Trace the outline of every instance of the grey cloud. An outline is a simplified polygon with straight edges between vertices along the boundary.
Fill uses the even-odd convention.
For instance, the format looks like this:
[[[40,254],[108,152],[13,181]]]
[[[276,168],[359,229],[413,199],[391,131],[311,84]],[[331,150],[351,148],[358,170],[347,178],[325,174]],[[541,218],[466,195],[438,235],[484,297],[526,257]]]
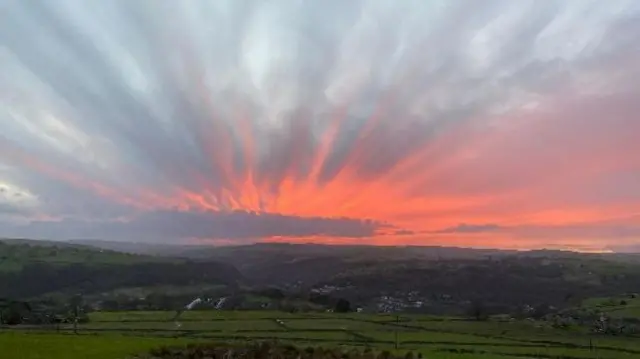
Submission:
[[[522,226],[511,228],[508,230],[522,238],[544,238],[551,239],[578,238],[592,240],[602,240],[608,242],[617,239],[621,241],[640,239],[640,225],[618,224],[613,223],[600,225],[589,224],[557,226]],[[624,246],[624,243],[619,244]]]
[[[599,238],[603,239],[618,238],[640,238],[640,225],[627,223],[623,221],[614,221],[609,222],[588,223],[571,225],[514,225],[506,226],[495,224],[467,224],[463,223],[456,226],[430,232],[436,234],[447,234],[502,233],[515,235],[519,238],[535,238],[540,239],[582,238],[595,239]]]
[[[278,101],[272,98],[272,105],[265,105],[263,101],[279,91],[265,88],[247,60],[278,82],[269,86],[309,89],[310,85],[300,77],[310,73],[324,78],[312,94],[307,96],[315,106],[326,102],[321,94],[338,81],[349,85],[348,73],[355,69],[359,53],[341,60],[352,48],[369,51],[367,81],[358,87],[359,101],[372,111],[351,117],[353,123],[362,123],[381,102],[390,102],[380,111],[393,119],[394,131],[387,131],[382,124],[366,143],[374,153],[359,161],[364,173],[382,171],[430,138],[431,128],[446,126],[452,121],[475,116],[518,92],[541,89],[529,89],[521,71],[540,62],[534,54],[536,37],[558,14],[559,2],[530,2],[517,6],[504,1],[487,1],[476,14],[468,13],[468,7],[458,2],[444,8],[431,33],[416,35],[430,12],[438,10],[438,6],[411,2],[403,6],[389,6],[382,2],[356,2],[344,13],[330,6],[320,8],[313,2],[266,4],[251,2],[217,7],[195,2],[175,7],[153,6],[147,2],[115,2],[99,15],[90,6],[67,0],[40,4],[12,3],[3,41],[14,57],[43,82],[55,90],[55,95],[73,107],[66,119],[87,132],[110,138],[121,152],[119,159],[126,159],[147,182],[194,186],[192,172],[196,169],[218,186],[229,186],[220,177],[219,168],[207,162],[206,142],[220,138],[203,139],[201,128],[225,132],[224,124],[211,128],[210,121],[231,122],[236,115],[215,89],[218,83],[199,89],[198,81],[213,81],[227,73],[238,74],[237,84],[224,90],[236,97],[238,92],[250,94],[246,105],[259,108],[262,118]],[[516,30],[494,51],[492,65],[479,77],[470,72],[467,45],[475,32],[488,28],[506,10],[512,21],[523,20],[522,24],[506,23]],[[267,145],[261,168],[279,175],[292,162],[289,149],[301,135],[298,131],[284,131],[274,137],[264,131],[258,140],[281,144],[277,149]],[[279,66],[305,66],[315,57],[293,45],[283,44],[282,32],[292,32],[297,44],[313,44],[315,38],[329,48],[334,60],[312,66],[294,76],[283,74]],[[396,69],[406,66],[390,55],[403,50],[409,58],[395,56],[406,61],[420,61],[411,66],[411,78],[398,84],[400,92],[386,101],[382,78],[391,61]],[[420,97],[431,94],[430,112],[421,114],[422,124],[416,124],[406,110]],[[254,43],[255,47],[266,46],[276,53],[246,54],[239,44]],[[207,15],[229,27],[216,35],[206,23]],[[146,79],[150,89],[135,91],[132,80],[137,77]],[[344,152],[334,151],[331,163],[338,165],[351,148]],[[444,29],[456,31],[459,42],[446,40]],[[423,61],[441,63],[443,67],[423,69]],[[544,78],[545,69],[539,65],[532,80]],[[466,21],[460,22],[453,14],[466,9]],[[263,33],[251,32],[252,26],[266,26]],[[224,17],[228,14],[244,25],[235,25]],[[340,131],[347,137],[344,142],[352,144],[354,135]],[[302,111],[308,119],[314,116],[313,108]],[[310,106],[296,97],[295,106]],[[228,56],[237,57],[235,61],[220,61]],[[500,81],[502,89],[496,92],[495,81]],[[159,18],[174,18],[169,25]],[[84,26],[89,32],[77,31],[77,26]],[[313,134],[313,126],[301,126]],[[215,37],[206,42],[204,34]],[[423,37],[431,41],[421,44]],[[426,124],[425,117],[434,118]],[[295,118],[298,123],[307,119]],[[125,15],[133,8],[133,15]]]
[[[10,204],[6,203],[1,203],[0,201],[0,215],[10,215],[21,214],[25,214],[25,211],[20,208]]]
[[[232,240],[257,239],[265,237],[284,237],[291,238],[317,236],[317,235],[339,237],[364,238],[372,236],[380,225],[376,222],[346,219],[310,218],[302,218],[270,214],[259,214],[244,212],[230,212],[226,213],[193,211],[189,212],[173,211],[155,211],[144,213],[126,220],[98,221],[67,219],[60,221],[34,221],[27,225],[7,225],[5,232],[14,237],[25,237],[65,239],[74,238],[113,238],[127,240],[151,240],[168,241],[187,238],[204,240],[227,239]]]
[[[409,230],[401,229],[399,230],[397,230],[392,234],[397,235],[415,235],[417,232]]]
[[[496,224],[464,224],[464,223],[456,226],[447,228],[433,232],[434,233],[475,233],[494,232],[500,230],[504,228]]]
[[[618,253],[632,253],[637,255],[640,254],[640,245],[613,245],[608,248],[611,250]]]
[[[241,198],[238,179],[249,172],[276,196],[284,178],[306,179],[327,132],[336,124],[337,129],[317,180],[326,184],[348,165],[361,180],[374,180],[412,153],[433,145],[422,166],[434,166],[437,161],[448,158],[450,147],[434,145],[439,135],[468,123],[471,132],[487,127],[493,115],[518,109],[563,90],[587,89],[596,94],[610,90],[593,79],[613,73],[610,67],[622,58],[640,58],[631,48],[640,37],[640,28],[632,24],[640,13],[638,1],[612,1],[586,4],[581,1],[535,1],[485,0],[471,6],[465,1],[287,1],[269,2],[245,0],[170,2],[116,0],[107,2],[73,0],[7,1],[0,8],[0,109],[0,162],[13,170],[0,173],[0,179],[21,184],[37,196],[41,212],[75,219],[50,225],[62,232],[66,225],[81,232],[93,221],[106,221],[101,236],[153,233],[156,225],[206,222],[201,216],[235,227],[240,214],[225,217],[233,205],[223,204],[221,214],[171,212],[186,191],[220,199],[225,192]],[[138,214],[137,204],[161,207],[169,212],[150,212],[155,216],[180,216],[179,222],[157,222],[143,215],[127,226],[114,224],[113,219]],[[304,230],[293,225],[294,218],[252,222],[267,235],[273,235],[276,222],[294,234],[324,232],[301,219]],[[196,225],[165,232],[176,236],[203,235]],[[634,96],[632,77],[626,72],[615,78],[614,85],[625,84]],[[492,229],[463,225],[446,230],[467,232]],[[213,236],[232,236],[234,232],[203,226]],[[367,231],[345,229],[332,234],[349,236]],[[261,234],[248,228],[247,236]]]

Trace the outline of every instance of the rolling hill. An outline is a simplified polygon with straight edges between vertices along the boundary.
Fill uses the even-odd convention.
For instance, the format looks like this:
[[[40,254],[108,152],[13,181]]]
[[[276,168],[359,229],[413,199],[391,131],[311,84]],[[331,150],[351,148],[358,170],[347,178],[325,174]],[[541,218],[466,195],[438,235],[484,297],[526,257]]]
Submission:
[[[0,241],[0,292],[2,297],[17,299],[37,297],[53,293],[75,294],[79,293],[88,294],[115,290],[121,288],[164,285],[185,286],[197,284],[235,286],[243,280],[241,273],[232,265],[211,260],[200,261],[129,254],[77,245],[61,244],[54,242],[24,241]]]

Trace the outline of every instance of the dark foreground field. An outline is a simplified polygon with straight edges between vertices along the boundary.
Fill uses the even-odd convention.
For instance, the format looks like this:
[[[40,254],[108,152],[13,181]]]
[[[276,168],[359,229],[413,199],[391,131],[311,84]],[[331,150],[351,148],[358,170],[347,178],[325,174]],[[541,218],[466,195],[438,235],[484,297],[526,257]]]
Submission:
[[[607,336],[591,334],[581,328],[555,329],[541,323],[525,321],[474,321],[443,317],[352,314],[295,314],[275,312],[237,312],[204,311],[185,313],[178,324],[171,320],[172,312],[94,312],[89,323],[79,325],[77,336],[71,326],[51,327],[27,327],[7,329],[0,335],[0,346],[3,359],[24,358],[124,358],[163,346],[183,346],[190,343],[218,342],[236,344],[259,341],[276,341],[301,347],[320,346],[327,348],[360,349],[370,348],[378,352],[387,350],[393,353],[413,352],[427,358],[502,358],[601,358],[605,359],[640,358],[640,338]]]

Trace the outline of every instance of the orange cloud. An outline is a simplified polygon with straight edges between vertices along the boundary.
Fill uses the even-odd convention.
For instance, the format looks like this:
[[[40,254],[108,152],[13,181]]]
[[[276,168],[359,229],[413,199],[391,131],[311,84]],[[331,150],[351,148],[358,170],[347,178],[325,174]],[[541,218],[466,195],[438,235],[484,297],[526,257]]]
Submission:
[[[231,208],[282,214],[291,216],[370,219],[416,232],[412,235],[395,235],[380,229],[377,237],[365,239],[367,244],[447,244],[515,248],[533,248],[544,243],[519,243],[517,237],[500,234],[463,236],[454,233],[436,236],[424,233],[463,223],[495,223],[506,226],[519,225],[548,226],[576,224],[611,219],[640,212],[638,199],[622,202],[589,204],[580,198],[586,195],[578,193],[576,198],[563,197],[563,189],[589,180],[599,174],[615,176],[622,169],[640,169],[640,151],[630,133],[640,133],[637,121],[629,119],[640,110],[632,99],[612,100],[594,98],[578,101],[553,101],[541,112],[511,112],[494,119],[494,128],[476,126],[487,121],[471,121],[446,128],[421,146],[415,147],[402,158],[377,175],[365,174],[362,166],[374,160],[375,146],[384,145],[389,133],[375,119],[367,121],[365,128],[337,174],[323,182],[319,180],[320,173],[328,166],[344,116],[342,110],[337,110],[317,144],[313,155],[308,156],[309,128],[301,125],[294,126],[281,149],[292,153],[284,158],[284,165],[271,174],[263,174],[264,181],[258,181],[254,175],[255,145],[250,121],[241,117],[237,126],[245,159],[245,168],[233,177],[235,184],[219,199],[218,203],[232,203]],[[319,236],[299,240],[326,243],[362,243],[362,239],[328,238]],[[594,250],[602,246],[565,237],[563,246]],[[613,125],[605,125],[600,118],[606,114]],[[614,118],[616,107],[624,107],[625,111]],[[300,175],[301,169],[306,169],[307,176]],[[281,237],[268,240],[286,240]]]
[[[6,175],[40,197],[56,198],[40,207],[33,223],[78,220],[77,227],[89,231],[93,220],[119,228],[161,235],[141,225],[160,226],[178,237],[220,243],[236,240],[309,241],[321,243],[428,244],[526,249],[544,246],[594,250],[638,243],[640,204],[640,167],[638,79],[637,27],[634,6],[593,5],[593,28],[578,20],[586,8],[574,5],[559,8],[532,4],[531,9],[495,3],[478,15],[467,5],[444,7],[418,3],[386,9],[371,1],[342,8],[312,4],[214,7],[189,4],[156,8],[136,7],[135,25],[125,1],[97,23],[81,20],[92,16],[93,9],[79,5],[74,11],[34,11],[18,2],[9,8],[8,30],[1,46],[7,50],[0,60],[6,69],[1,86],[4,137],[0,137],[0,176]],[[249,230],[242,235],[216,227],[230,224]],[[344,220],[350,230],[330,231]],[[76,156],[72,149],[87,150],[86,156]],[[314,222],[302,232],[295,226]],[[111,223],[123,217],[128,226]],[[62,30],[42,31],[43,26]]]

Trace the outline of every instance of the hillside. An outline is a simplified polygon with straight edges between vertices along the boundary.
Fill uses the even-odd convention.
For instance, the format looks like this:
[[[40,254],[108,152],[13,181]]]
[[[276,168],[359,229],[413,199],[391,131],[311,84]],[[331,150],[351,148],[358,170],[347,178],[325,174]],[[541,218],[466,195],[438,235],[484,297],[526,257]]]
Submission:
[[[524,306],[550,306],[558,308],[572,308],[591,297],[610,297],[635,292],[640,281],[640,265],[626,256],[621,261],[619,256],[555,251],[518,252],[459,248],[417,247],[327,246],[317,245],[265,244],[231,247],[160,246],[132,244],[128,248],[149,253],[156,247],[156,255],[128,254],[96,247],[110,245],[113,249],[119,245],[112,242],[96,242],[94,247],[77,243],[66,244],[31,242],[14,242],[0,245],[0,269],[0,295],[20,298],[79,292],[95,301],[152,298],[154,303],[179,302],[205,294],[210,297],[232,296],[229,305],[254,307],[263,304],[278,306],[293,302],[329,307],[340,298],[346,298],[356,305],[372,311],[413,311],[437,314],[462,314],[474,303],[479,303],[496,313],[512,312]],[[266,299],[256,293],[269,288],[277,288],[282,291],[282,299]],[[173,255],[160,255],[165,249]],[[241,301],[258,301],[250,305]]]
[[[249,245],[220,247],[189,245],[178,245],[139,243],[130,243],[110,241],[87,241],[71,242],[88,246],[131,253],[179,257],[200,260],[213,260],[230,264],[239,269],[248,280],[254,283],[266,283],[284,285],[300,282],[311,283],[329,279],[336,275],[360,266],[378,262],[428,261],[458,259],[479,259],[491,256],[497,257],[512,254],[516,252],[491,249],[481,249],[446,247],[430,247],[410,246],[406,247],[353,245],[335,245],[271,243],[261,243]]]
[[[497,313],[512,312],[521,306],[549,306],[559,308],[567,308],[578,304],[587,298],[614,296],[637,291],[637,285],[640,281],[640,266],[605,260],[599,257],[572,254],[568,256],[508,256],[496,259],[397,262],[378,263],[349,270],[315,286],[318,290],[336,296],[347,297],[364,305],[387,307],[391,310],[415,309],[429,313],[445,313],[460,314],[472,304],[477,303]]]
[[[65,243],[72,245],[77,245],[125,253],[133,254],[170,257],[190,257],[184,253],[192,251],[196,252],[197,249],[211,248],[208,246],[195,246],[172,244],[164,244],[140,242],[127,242],[119,241],[97,240],[70,240]]]
[[[38,263],[43,263],[64,265],[75,264],[129,264],[143,262],[167,261],[167,259],[162,259],[149,256],[136,255],[125,253],[107,250],[81,245],[62,242],[42,241],[15,239],[0,239],[0,272],[13,271],[19,270],[28,265]]]
[[[614,297],[592,298],[584,301],[579,309],[591,311],[601,312],[612,318],[635,318],[640,320],[640,294],[632,293],[627,295]]]
[[[287,258],[324,257],[336,257],[353,260],[380,259],[436,259],[465,258],[469,259],[487,256],[496,256],[517,253],[513,251],[494,249],[483,249],[431,246],[382,246],[360,245],[333,245],[278,243],[259,243],[247,245],[213,247],[215,246],[202,245],[158,244],[152,243],[91,240],[74,240],[67,243],[129,253],[166,256],[176,256],[190,258],[212,258],[223,259],[240,263],[249,261],[254,262],[264,257],[282,256]]]
[[[112,291],[123,288],[167,285],[180,286],[197,285],[214,285],[235,286],[244,279],[239,271],[232,265],[215,261],[199,261],[128,254],[75,245],[67,245],[48,242],[0,241],[0,297],[19,299],[37,297],[53,293],[71,295],[79,293],[86,294]]]

